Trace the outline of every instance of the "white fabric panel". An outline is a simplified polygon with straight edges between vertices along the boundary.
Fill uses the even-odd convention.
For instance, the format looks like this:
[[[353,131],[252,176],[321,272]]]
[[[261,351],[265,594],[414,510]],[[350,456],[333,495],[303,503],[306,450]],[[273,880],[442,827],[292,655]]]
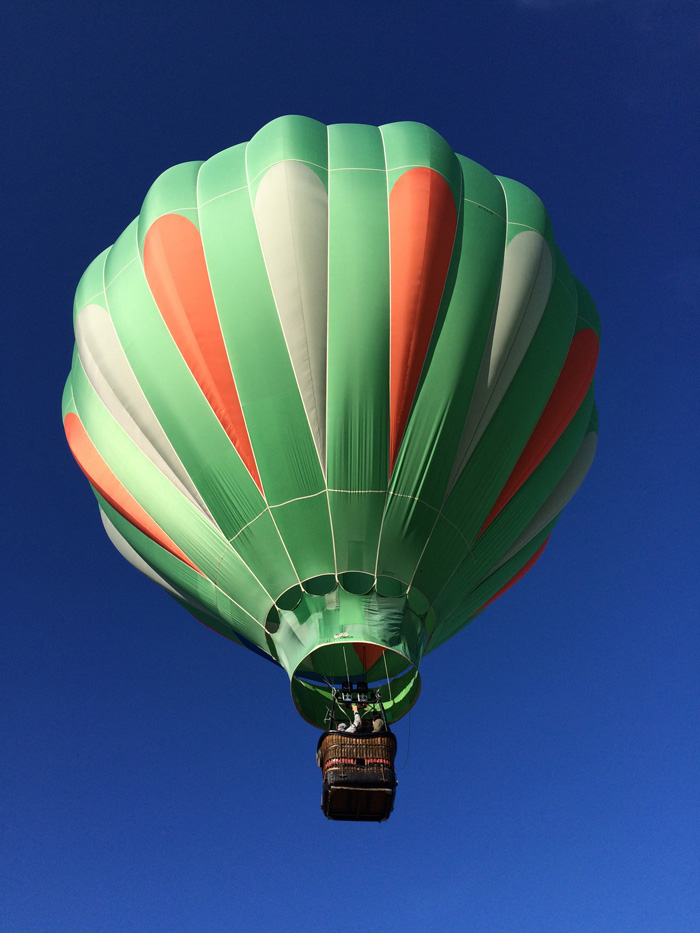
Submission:
[[[593,461],[597,444],[597,435],[594,431],[585,436],[577,453],[564,475],[540,509],[500,562],[494,566],[493,571],[503,565],[538,534],[559,514],[576,492],[583,481]]]
[[[78,353],[87,377],[98,396],[113,417],[144,453],[175,486],[215,524],[214,520],[155,416],[130,366],[108,312],[100,305],[92,304],[82,309],[77,316],[75,331]]]
[[[449,494],[498,407],[522,361],[540,322],[550,293],[553,276],[553,262],[550,248],[542,235],[531,229],[516,235],[506,247],[499,296],[489,337],[464,427],[447,492]]]
[[[318,175],[305,164],[294,160],[285,160],[275,164],[263,176],[256,193],[254,209],[258,235],[283,332],[321,465],[325,472],[325,447],[327,328],[328,200],[326,189]]]

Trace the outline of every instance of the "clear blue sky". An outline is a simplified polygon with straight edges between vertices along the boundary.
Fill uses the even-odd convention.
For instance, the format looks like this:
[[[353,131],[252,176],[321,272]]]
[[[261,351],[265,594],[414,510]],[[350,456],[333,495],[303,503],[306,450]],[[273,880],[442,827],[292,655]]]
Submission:
[[[4,292],[3,599],[1,699],[0,933],[209,933],[313,929],[495,933],[695,933],[700,915],[698,476],[698,389],[700,9],[694,0],[490,0],[486,2],[334,2],[13,3],[3,14]],[[295,714],[285,674],[199,625],[117,555],[102,531],[95,502],[63,439],[59,402],[72,351],[71,298],[84,266],[124,230],[156,175],[175,162],[210,157],[283,113],[302,113],[326,122],[426,121],[463,154],[531,186],[545,201],[566,259],[596,299],[604,328],[596,388],[601,430],[596,462],[534,571],[423,666],[423,696],[408,719],[398,725],[400,779],[395,814],[384,825],[328,823],[320,812],[320,776],[314,756],[317,733]]]

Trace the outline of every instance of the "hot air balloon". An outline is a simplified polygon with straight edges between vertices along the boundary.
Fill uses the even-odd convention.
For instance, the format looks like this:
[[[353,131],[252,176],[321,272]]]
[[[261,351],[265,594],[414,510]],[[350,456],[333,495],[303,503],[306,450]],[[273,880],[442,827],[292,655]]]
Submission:
[[[423,124],[329,125],[289,115],[265,125],[252,139],[207,159],[174,166],[154,182],[135,221],[86,270],[76,290],[74,317],[76,346],[63,400],[64,427],[71,450],[94,490],[106,532],[123,556],[205,624],[288,672],[293,702],[305,721],[328,731],[353,701],[381,711],[387,728],[408,712],[420,694],[420,663],[522,577],[538,560],[560,515],[591,465],[598,431],[592,384],[600,339],[595,305],[556,247],[548,214],[533,191],[454,152],[440,135]]]

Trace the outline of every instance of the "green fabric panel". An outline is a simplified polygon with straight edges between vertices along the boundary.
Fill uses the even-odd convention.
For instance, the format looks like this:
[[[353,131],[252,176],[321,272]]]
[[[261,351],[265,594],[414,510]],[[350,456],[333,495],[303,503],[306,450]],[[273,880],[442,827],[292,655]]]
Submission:
[[[389,561],[400,579],[411,580],[436,520],[435,510],[441,507],[482,359],[498,294],[505,236],[504,206],[501,188],[487,172],[475,163],[467,163],[464,187],[471,197],[463,202],[453,260],[454,278],[445,313],[438,319],[418,392],[399,452],[390,491],[399,495],[389,497],[382,533],[379,560],[381,573]],[[418,497],[432,508],[419,507],[408,497]],[[499,209],[501,213],[479,207],[482,200]],[[499,204],[494,194],[502,196]]]
[[[569,348],[576,313],[568,294],[555,279],[547,308],[523,361],[501,403],[450,495],[443,509],[444,517],[460,530],[467,542],[473,542],[509,476],[539,419],[554,386]],[[442,523],[438,523],[422,557],[416,578],[424,592],[433,594],[440,592],[458,565],[457,557],[469,567],[471,559],[464,552],[464,546],[454,549],[454,535],[450,534],[443,542],[441,537]]]
[[[218,530],[156,467],[114,420],[92,389],[80,367],[73,372],[73,391],[78,414],[92,442],[111,471],[141,506],[207,577],[217,582],[226,592],[236,594],[236,599],[252,614],[263,621],[269,608],[270,598],[239,557],[222,538]]]
[[[570,423],[557,442],[516,494],[479,537],[472,548],[477,580],[481,583],[524,530],[562,478],[578,450],[588,428],[593,402],[593,386]]]
[[[485,168],[478,163],[457,153],[457,159],[461,168],[462,178],[462,190],[461,197],[467,202],[472,203],[481,210],[493,213],[505,223],[506,219],[506,205],[504,188],[501,182]]]
[[[371,493],[338,492],[330,490],[328,494],[330,507],[332,514],[337,573],[343,573],[347,571],[358,571],[374,574],[377,557],[377,545],[380,533],[386,496],[385,492]],[[329,567],[327,572],[331,572],[333,568]]]
[[[460,574],[464,576],[467,586],[471,588],[476,585],[477,580],[472,548],[459,528],[441,514],[435,523],[426,548],[414,575],[413,584],[433,603],[445,585],[449,583],[458,566]]]
[[[152,297],[143,273],[136,244],[135,226],[131,225],[110,251],[106,267],[108,309],[126,356],[148,401],[184,466],[226,537],[231,538],[264,509],[264,502],[256,485],[201,391],[173,340]]]
[[[231,548],[246,564],[256,576],[271,598],[264,606],[264,614],[258,614],[257,618],[262,622],[269,609],[269,603],[278,595],[299,582],[276,525],[269,511],[265,511],[235,536],[230,543]],[[235,594],[236,590],[225,584],[228,557],[224,557],[218,570],[216,579],[218,584],[226,591]]]
[[[144,201],[138,219],[138,236],[139,252],[143,256],[143,247],[147,232],[155,220],[164,215],[174,213],[184,216],[199,228],[197,204],[197,183],[198,173],[202,163],[193,161],[174,166],[159,176],[150,188]]]
[[[388,474],[389,436],[389,258],[387,184],[381,135],[376,128],[350,125],[329,126],[329,283],[327,407],[327,478],[329,493],[338,573],[350,570],[374,573]]]
[[[142,558],[162,576],[175,587],[210,610],[215,610],[216,604],[215,584],[209,578],[198,573],[159,545],[129,522],[124,516],[110,505],[99,493],[95,492],[100,508],[119,532]],[[248,620],[244,624],[250,623],[251,619],[241,612],[241,621]]]
[[[279,627],[271,636],[280,661],[291,677],[297,669],[320,670],[330,679],[339,682],[346,679],[348,671],[354,679],[364,678],[364,669],[352,647],[352,643],[367,643],[381,645],[398,654],[388,662],[390,676],[400,673],[409,663],[418,668],[428,637],[422,617],[412,610],[406,597],[395,598],[379,596],[376,592],[361,596],[349,593],[339,587],[327,596],[303,595],[301,603],[295,610],[279,610]],[[317,660],[322,654],[324,662],[319,666]]]
[[[212,616],[205,622],[225,637],[235,639],[235,632],[239,633],[269,654],[263,628],[229,597],[216,588],[213,582],[190,568],[137,529],[96,493],[100,506],[117,529],[133,548],[159,573],[176,587],[201,604]],[[182,603],[189,612],[196,613],[197,609],[186,603]],[[213,625],[216,618],[219,625]]]
[[[489,600],[518,573],[544,543],[558,520],[558,516],[530,542],[507,562],[488,577],[478,586],[469,592],[465,586],[463,599],[454,600],[456,608],[448,609],[443,603],[442,596],[436,601],[435,610],[441,620],[424,653],[428,654],[451,638],[471,621],[481,610],[485,603]]]
[[[291,683],[292,698],[299,713],[309,723],[321,729],[327,729],[326,716],[332,705],[332,694],[329,688],[321,685],[309,683],[295,677]],[[420,695],[420,676],[416,670],[410,670],[391,684],[391,693],[386,685],[379,689],[388,723],[394,723],[408,713]]]
[[[298,389],[266,272],[251,206],[249,191],[245,187],[200,205],[200,224],[212,289],[220,315],[222,330],[242,408],[267,501],[272,505],[315,493],[324,488],[323,477],[312,436]],[[207,184],[208,162],[200,171],[200,185]],[[235,158],[243,158],[237,149]]]
[[[555,385],[569,348],[576,319],[576,310],[569,295],[555,278],[544,314],[523,360],[495,414],[445,504],[444,514],[460,528],[468,540],[474,539],[510,475],[541,415]]]
[[[552,249],[552,254],[554,261],[554,279],[566,292],[572,305],[578,311],[578,293],[575,279],[559,247],[555,243]]]
[[[508,223],[507,244],[524,229],[530,229],[542,234],[554,253],[555,243],[550,219],[540,198],[530,189],[518,182],[508,178],[496,176],[503,188],[507,207],[507,219]]]
[[[389,191],[401,175],[411,168],[422,166],[432,168],[445,178],[452,191],[457,207],[462,196],[462,181],[460,164],[455,154],[443,138],[434,130],[424,124],[412,122],[401,122],[380,126],[384,145]]]
[[[328,332],[327,445],[329,488],[341,490],[386,490],[388,471],[389,383],[389,260],[387,185],[381,136],[378,129],[366,126],[339,125],[329,127],[329,309]],[[336,540],[347,537],[341,525],[336,534]]]
[[[391,649],[366,673],[369,680],[395,679],[381,690],[390,722],[405,714],[418,697],[420,659],[465,626],[528,561],[546,539],[559,516],[500,567],[493,570],[561,481],[586,432],[598,429],[592,389],[555,445],[482,535],[480,529],[529,438],[555,384],[575,330],[586,326],[601,334],[596,307],[556,246],[548,213],[533,191],[454,153],[438,133],[421,124],[405,122],[380,127],[344,124],[329,127],[305,117],[287,116],[266,125],[246,144],[232,147],[206,161],[177,165],[160,176],[147,194],[139,218],[88,267],[76,290],[75,313],[93,302],[108,310],[132,369],[154,413],[219,528],[168,480],[114,419],[92,388],[76,354],[62,401],[63,412],[75,411],[108,466],[163,530],[204,573],[200,575],[134,527],[97,494],[103,510],[136,552],[184,596],[175,598],[197,618],[233,640],[244,639],[281,663],[291,678],[294,702],[305,719],[322,728],[331,697],[328,687],[301,681],[295,672],[362,679],[365,672],[352,644],[375,643]],[[288,158],[308,164],[327,188],[329,199],[328,336],[326,472],[324,476],[294,374],[259,243],[252,204],[267,169]],[[446,179],[458,207],[455,245],[438,316],[396,464],[389,483],[390,267],[388,193],[401,175],[415,166],[428,166]],[[171,339],[144,278],[141,250],[150,224],[168,212],[184,215],[199,227],[223,335],[264,491],[261,495]],[[444,499],[484,352],[499,291],[505,245],[525,229],[542,233],[552,251],[554,280],[547,307],[521,365],[448,498]],[[319,596],[300,593],[299,581],[310,580]],[[373,587],[375,573],[381,577],[380,596]]]
[[[248,182],[246,166],[246,157],[247,143],[242,143],[226,149],[214,155],[204,163],[204,170],[199,172],[197,187],[197,202],[199,209],[210,201],[248,186]]]
[[[601,332],[601,326],[599,314],[590,294],[578,279],[574,279],[578,302],[578,315],[576,329],[577,331],[585,327],[592,329],[600,340]]]
[[[296,571],[302,581],[318,576],[335,573],[335,561],[333,543],[330,525],[328,497],[325,490],[316,496],[300,499],[275,507],[271,511],[285,545],[293,559]]]
[[[410,584],[426,544],[433,532],[439,513],[436,508],[412,497],[390,494],[387,499],[382,528],[377,570],[377,574],[394,577],[402,581],[404,585]]]
[[[234,595],[237,602],[261,623],[266,617],[272,598],[242,558],[222,537],[218,530],[159,470],[112,418],[92,389],[79,364],[71,376],[76,410],[92,442],[108,466],[132,496],[205,575],[225,593]],[[278,535],[271,533],[271,521],[261,524],[266,533],[261,535],[260,544],[272,558],[267,565],[268,581],[280,587],[281,567],[287,569],[287,579],[294,581],[295,577]],[[259,555],[258,542],[243,537],[239,545],[247,557],[255,559]],[[235,611],[231,614],[227,606],[227,612],[235,623],[239,617]]]
[[[251,199],[254,204],[259,183],[267,169],[279,161],[291,159],[304,162],[312,168],[327,188],[327,126],[310,118],[299,116],[284,116],[272,121],[255,134],[248,144],[246,156]]]
[[[381,672],[376,676],[370,676],[370,672],[366,671],[350,639],[339,639],[337,643],[323,646],[312,654],[303,658],[296,669],[301,675],[305,671],[317,671],[323,673],[329,681],[339,683],[348,679],[354,682],[364,682],[372,683],[397,676],[404,671],[409,663],[406,658],[393,652],[386,652],[377,666]],[[384,659],[387,665],[385,670]]]

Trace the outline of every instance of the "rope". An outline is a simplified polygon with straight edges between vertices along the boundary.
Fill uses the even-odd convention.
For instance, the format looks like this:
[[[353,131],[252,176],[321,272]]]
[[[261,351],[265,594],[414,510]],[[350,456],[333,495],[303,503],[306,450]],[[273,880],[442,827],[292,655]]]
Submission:
[[[346,653],[345,645],[343,644],[342,649],[343,647],[343,652],[346,670],[347,683],[350,684],[350,680],[347,660]]]
[[[387,686],[389,695],[389,699],[393,704],[393,700],[391,688],[391,684],[388,673],[388,668],[386,660],[386,652],[384,652],[382,656],[384,662],[385,670],[387,681]]]

